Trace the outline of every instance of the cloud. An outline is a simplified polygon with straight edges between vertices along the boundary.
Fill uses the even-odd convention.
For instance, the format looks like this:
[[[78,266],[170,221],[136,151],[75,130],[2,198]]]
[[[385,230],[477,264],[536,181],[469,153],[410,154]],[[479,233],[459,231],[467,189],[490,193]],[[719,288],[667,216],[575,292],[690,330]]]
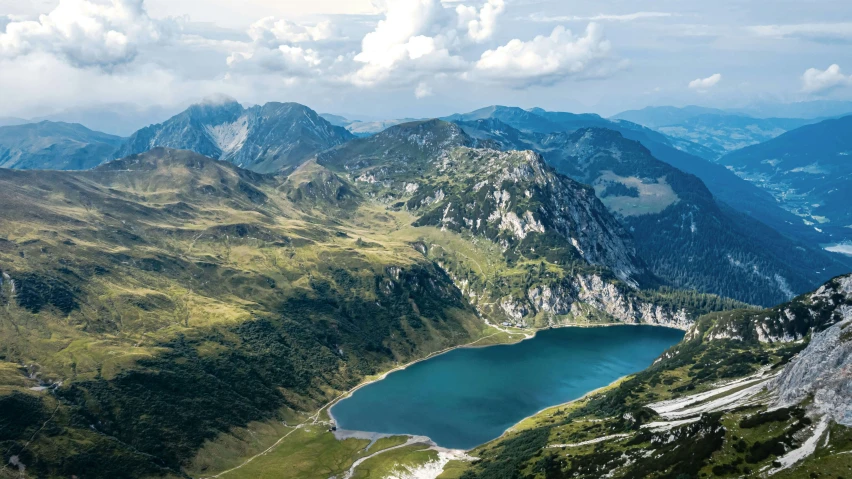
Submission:
[[[825,70],[821,70],[814,68],[810,68],[804,73],[802,78],[803,84],[803,91],[816,94],[823,93],[839,87],[848,86],[852,86],[852,75],[844,75],[841,70],[838,64],[833,64]]]
[[[379,21],[375,29],[363,38],[360,51],[353,60],[361,65],[356,72],[348,76],[349,82],[361,86],[371,86],[391,81],[407,83],[417,82],[424,76],[439,73],[462,72],[470,66],[459,52],[469,42],[484,42],[494,35],[497,18],[505,8],[503,0],[489,0],[479,10],[460,4],[454,9],[446,7],[438,0],[388,0],[384,5],[384,18]]]
[[[570,77],[586,77],[601,76],[611,69],[605,68],[606,61],[611,59],[611,46],[604,36],[602,26],[591,22],[582,37],[575,36],[568,30],[561,26],[555,28],[550,36],[538,36],[527,42],[515,39],[500,47],[484,52],[469,76],[473,79],[483,79],[496,83],[503,83],[517,88],[538,84],[553,84]]]
[[[315,74],[322,74],[317,69],[322,63],[319,53],[314,50],[291,45],[281,45],[276,48],[259,48],[247,53],[235,52],[228,57],[227,64],[232,70],[251,73],[277,73],[286,78],[306,77]]]
[[[108,69],[133,61],[141,46],[162,42],[170,38],[178,29],[177,21],[170,20],[156,20],[149,17],[144,7],[144,0],[112,0],[107,4],[84,0],[61,0],[55,9],[35,20],[23,20],[7,19],[4,31],[0,35],[0,57],[10,59],[41,52],[51,54],[66,61],[76,67],[97,67]]]
[[[481,42],[490,39],[495,30],[498,17],[504,12],[505,8],[504,0],[489,0],[478,13],[476,8],[463,5],[459,5],[456,9],[459,19],[460,24],[467,27],[469,37],[476,42]]]
[[[252,41],[247,43],[235,42],[225,42],[230,48],[231,52],[227,59],[227,64],[232,73],[262,74],[273,73],[285,80],[290,81],[296,78],[314,75],[321,79],[323,73],[319,68],[325,63],[333,63],[328,59],[323,59],[321,51],[301,44],[314,44],[335,38],[335,29],[330,21],[322,21],[315,24],[297,24],[284,19],[277,19],[273,17],[266,17],[250,25],[246,33]]]
[[[840,23],[822,23],[788,24],[760,25],[747,27],[747,31],[756,36],[774,38],[778,39],[783,38],[798,38],[816,41],[852,41],[852,22],[844,22]]]
[[[424,82],[420,82],[415,90],[415,97],[418,99],[422,99],[433,95],[434,94],[432,89],[429,85]]]
[[[301,25],[282,19],[277,20],[273,17],[266,17],[252,24],[249,28],[247,33],[254,43],[272,48],[285,44],[316,42],[330,39],[335,36],[334,30],[330,21],[323,21],[313,25]]]
[[[688,85],[689,88],[700,92],[705,92],[711,88],[717,85],[722,79],[722,74],[717,73],[705,78],[701,78],[691,81]]]
[[[535,22],[549,23],[564,22],[586,21],[601,22],[607,21],[620,22],[629,22],[643,19],[660,18],[666,18],[675,16],[675,14],[664,12],[651,12],[642,11],[626,14],[602,14],[591,16],[550,16],[539,13],[532,14],[529,19]]]

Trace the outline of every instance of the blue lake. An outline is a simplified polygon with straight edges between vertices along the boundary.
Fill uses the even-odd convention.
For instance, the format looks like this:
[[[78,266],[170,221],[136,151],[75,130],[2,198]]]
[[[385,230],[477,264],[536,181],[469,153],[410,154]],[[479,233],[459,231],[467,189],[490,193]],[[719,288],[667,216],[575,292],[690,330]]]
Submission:
[[[589,328],[564,328],[541,331],[532,339],[513,345],[458,349],[413,365],[359,390],[333,407],[331,411],[340,429],[350,430],[428,436],[441,447],[468,449],[500,436],[507,428],[543,409],[579,398],[588,392],[609,384],[619,378],[645,369],[665,350],[683,338],[683,331],[649,326],[614,326]]]

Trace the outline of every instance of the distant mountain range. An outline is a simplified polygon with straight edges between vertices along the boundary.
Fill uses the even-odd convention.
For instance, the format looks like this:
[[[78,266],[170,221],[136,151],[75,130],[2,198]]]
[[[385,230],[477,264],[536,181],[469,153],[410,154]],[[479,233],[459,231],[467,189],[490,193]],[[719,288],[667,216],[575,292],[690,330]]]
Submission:
[[[802,217],[816,228],[833,232],[835,239],[847,239],[852,237],[852,153],[852,115],[802,127],[784,134],[772,140],[731,153],[720,159],[720,163],[732,169],[739,175],[761,186],[772,193],[782,205]]]
[[[119,137],[90,130],[82,125],[44,121],[42,122],[0,127],[0,168],[73,170],[90,169],[112,158],[123,139]]]
[[[788,131],[819,121],[819,119],[781,118],[757,118],[722,110],[692,106],[683,108],[669,107],[650,107],[640,110],[626,111],[612,118],[626,120],[652,128],[665,134],[674,140],[672,144],[679,148],[711,160],[715,160],[729,152],[772,139]],[[694,144],[700,145],[708,150],[703,152],[694,148]]]

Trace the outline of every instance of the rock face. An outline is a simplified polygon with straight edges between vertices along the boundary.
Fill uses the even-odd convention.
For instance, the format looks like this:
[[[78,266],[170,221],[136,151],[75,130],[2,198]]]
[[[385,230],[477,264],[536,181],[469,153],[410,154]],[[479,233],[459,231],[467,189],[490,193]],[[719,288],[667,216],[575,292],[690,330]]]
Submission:
[[[745,311],[726,313],[716,321],[708,333],[708,339],[723,339],[754,340],[764,343],[785,343],[802,340],[812,331],[821,332],[844,320],[852,304],[852,274],[836,278],[828,282],[812,293],[801,296],[792,301],[773,308],[760,311]]]
[[[638,254],[657,276],[678,287],[712,293],[763,306],[770,306],[792,299],[796,294],[810,290],[833,275],[848,272],[848,267],[815,248],[809,250],[781,235],[752,218],[718,202],[705,183],[715,181],[729,172],[708,171],[706,175],[698,171],[695,176],[659,159],[660,144],[657,138],[650,136],[635,138],[629,135],[641,133],[617,124],[600,125],[607,127],[578,127],[572,119],[559,130],[540,129],[536,123],[514,121],[511,126],[499,120],[502,116],[459,123],[464,131],[481,143],[503,150],[533,150],[541,154],[547,163],[561,173],[595,188],[595,193],[609,210],[633,236]],[[737,188],[729,184],[720,190],[726,193]],[[814,272],[824,269],[830,273],[823,276]],[[768,216],[761,211],[756,217],[763,218]],[[734,182],[746,183],[734,176]],[[693,163],[704,161],[695,157]],[[678,161],[687,165],[691,161]]]
[[[809,344],[785,369],[772,385],[778,396],[776,406],[787,407],[801,402],[813,394],[813,407],[823,414],[830,416],[835,422],[852,427],[852,359],[852,307],[843,306],[840,313],[844,320],[828,329],[814,335]]]
[[[218,100],[195,105],[163,123],[147,127],[133,134],[116,154],[118,158],[143,152],[155,147],[165,147],[190,150],[209,157],[227,161],[257,172],[267,173],[297,166],[320,151],[336,146],[354,138],[346,129],[333,125],[309,108],[295,103],[271,103],[246,109],[234,100]]]
[[[520,152],[500,152],[495,150],[460,147],[443,154],[434,162],[437,175],[424,181],[407,204],[409,209],[423,215],[415,224],[433,226],[483,237],[498,243],[505,249],[535,250],[537,246],[544,255],[547,248],[568,245],[571,254],[581,258],[590,264],[608,267],[621,280],[635,286],[648,277],[644,264],[637,258],[629,236],[604,208],[591,189],[557,173],[547,166],[539,155],[530,151]]]
[[[679,307],[657,306],[637,294],[636,288],[660,284],[638,257],[630,236],[596,196],[594,190],[554,171],[539,154],[531,151],[502,151],[489,148],[494,143],[470,137],[457,125],[436,120],[398,125],[370,138],[355,140],[319,155],[318,163],[348,176],[359,190],[396,210],[404,209],[415,216],[414,226],[429,227],[456,234],[498,256],[487,260],[497,271],[492,279],[485,273],[480,262],[429,241],[417,243],[416,249],[443,267],[466,297],[484,316],[518,326],[558,325],[584,317],[597,321],[656,324],[686,329],[693,317]]]

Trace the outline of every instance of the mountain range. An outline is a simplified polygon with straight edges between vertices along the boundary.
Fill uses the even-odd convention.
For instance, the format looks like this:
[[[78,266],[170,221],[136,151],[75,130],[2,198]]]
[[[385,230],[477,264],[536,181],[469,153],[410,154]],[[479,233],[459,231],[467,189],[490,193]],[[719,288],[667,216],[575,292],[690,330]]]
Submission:
[[[0,167],[22,169],[47,169],[68,170],[92,168],[112,158],[122,141],[120,137],[90,130],[79,124],[48,122],[40,122],[0,127]]]
[[[154,147],[165,147],[187,149],[211,157],[224,160],[255,171],[267,173],[297,166],[318,152],[345,142],[353,137],[346,129],[332,125],[306,106],[293,103],[273,103],[245,108],[234,100],[225,98],[194,105],[163,123],[147,127],[133,134],[116,153],[117,158],[147,151]]]
[[[819,270],[840,274],[847,266],[821,254],[817,248],[806,248],[785,238],[759,222],[716,200],[700,179],[657,159],[641,143],[627,139],[615,130],[596,128],[581,129],[570,133],[535,134],[521,132],[496,119],[459,123],[466,132],[483,141],[492,141],[504,150],[531,149],[540,152],[548,163],[564,174],[594,187],[599,198],[633,235],[641,255],[656,275],[679,287],[713,292],[756,304],[773,304],[794,296],[793,292],[819,281]],[[761,292],[762,296],[745,296],[746,292]]]
[[[849,334],[852,282],[848,276],[828,277],[851,268],[829,254],[790,239],[717,197],[702,178],[674,164],[680,162],[732,190],[764,192],[721,166],[677,149],[666,135],[630,122],[587,115],[496,107],[450,118],[405,122],[359,138],[300,104],[275,103],[247,108],[224,98],[203,103],[123,139],[78,129],[26,137],[32,169],[0,169],[0,427],[1,477],[258,477],[251,467],[306,478],[387,476],[364,461],[377,458],[390,466],[424,463],[422,438],[338,438],[326,406],[367,380],[457,346],[501,344],[529,338],[534,330],[569,325],[647,324],[682,329],[687,335],[648,369],[582,399],[541,412],[458,460],[441,462],[442,478],[581,477],[738,477],[766,470],[783,479],[810,474],[844,474],[849,465]],[[70,153],[45,154],[81,134],[79,145],[112,145],[107,156],[69,162]],[[821,154],[842,149],[842,139],[833,137]],[[49,133],[62,125],[43,123]]]

